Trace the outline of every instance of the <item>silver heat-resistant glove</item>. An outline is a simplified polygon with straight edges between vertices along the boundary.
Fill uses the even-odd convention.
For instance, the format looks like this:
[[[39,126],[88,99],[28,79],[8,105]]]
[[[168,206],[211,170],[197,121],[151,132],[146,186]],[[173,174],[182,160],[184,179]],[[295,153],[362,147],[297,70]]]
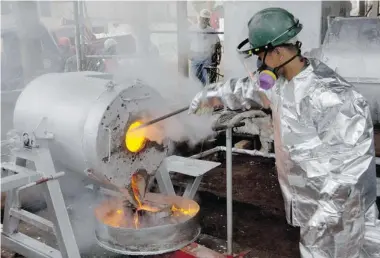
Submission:
[[[190,105],[189,113],[196,114],[202,107],[206,106],[211,107],[213,106],[211,102],[213,99],[217,99],[225,106],[232,110],[248,110],[256,107],[258,108],[262,106],[261,100],[256,90],[258,90],[252,84],[248,77],[237,79],[230,79],[225,82],[221,82],[213,84],[206,86],[204,90],[196,95]]]
[[[220,100],[218,89],[221,85],[223,83],[214,83],[216,84],[211,84],[207,86],[200,92],[198,92],[191,102],[189,109],[189,114],[196,114],[205,113],[201,111],[207,111],[211,108],[211,104],[210,100],[213,98],[219,98]]]

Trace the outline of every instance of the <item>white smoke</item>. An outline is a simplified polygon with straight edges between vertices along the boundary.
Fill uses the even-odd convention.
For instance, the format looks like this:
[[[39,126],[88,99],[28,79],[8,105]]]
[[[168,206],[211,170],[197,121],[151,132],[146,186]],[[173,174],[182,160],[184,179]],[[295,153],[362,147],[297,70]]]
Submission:
[[[160,110],[154,110],[154,113],[163,115],[184,107],[188,106],[196,94],[202,90],[201,83],[187,78],[179,74],[175,66],[172,66],[161,59],[153,58],[145,58],[147,59],[131,60],[123,64],[118,73],[115,74],[115,81],[125,81],[127,77],[137,78],[150,87],[154,88],[161,96],[163,99],[162,103],[159,102]],[[212,127],[212,121],[209,116],[203,116],[191,115],[186,111],[163,121],[158,123],[164,131],[161,132],[163,136],[177,142],[183,141],[187,141],[192,145],[196,144],[213,134]],[[157,107],[157,103],[152,103],[152,107]],[[128,71],[126,76],[124,71]]]
[[[149,86],[157,90],[164,99],[161,110],[157,113],[163,114],[189,105],[192,99],[202,88],[201,84],[178,74],[177,65],[177,49],[178,41],[175,34],[162,34],[162,37],[156,37],[156,41],[161,40],[163,42],[153,42],[158,45],[162,44],[167,47],[158,46],[160,52],[158,57],[148,56],[136,62],[132,62],[122,65],[123,72],[115,75],[122,79],[126,75],[140,79]],[[127,23],[137,38],[138,51],[144,52],[151,47],[154,37],[149,37],[149,29],[157,25],[156,28],[162,28],[158,26],[167,23],[171,28],[176,29],[176,2],[116,1],[85,1],[88,20],[94,23],[106,21],[110,24],[119,23],[121,28]],[[85,180],[73,177],[78,171],[72,173],[63,167],[62,171],[69,172],[60,181],[63,193],[64,193],[76,239],[80,249],[84,252],[92,251],[97,246],[94,234],[95,222],[93,216],[93,207],[99,201],[97,197],[84,190]],[[200,117],[184,113],[161,122],[165,136],[175,141],[188,141],[192,144],[196,144],[212,134],[211,126],[212,120],[208,117]],[[52,31],[61,25],[56,26],[56,22],[60,23],[62,19],[73,19],[73,6],[72,2],[48,1],[51,8],[51,17],[39,17],[41,23]],[[17,96],[4,98],[2,93],[2,139],[4,141],[6,132],[11,129],[14,105]],[[35,200],[43,200],[41,189],[31,188],[23,192],[33,200],[23,199],[23,203],[31,203]],[[34,65],[28,70],[38,70],[31,68],[37,67],[38,60],[33,60]],[[38,49],[30,49],[30,53],[38,52]],[[179,40],[184,42],[189,41],[187,37]],[[110,254],[102,254],[101,257],[110,257]],[[39,37],[39,34],[31,33],[35,37]],[[166,58],[172,54],[174,58]],[[2,81],[6,77],[2,73]],[[24,84],[16,88],[24,88]],[[12,74],[7,75],[13,79]],[[164,53],[165,60],[161,57]],[[33,73],[33,77],[38,75]]]

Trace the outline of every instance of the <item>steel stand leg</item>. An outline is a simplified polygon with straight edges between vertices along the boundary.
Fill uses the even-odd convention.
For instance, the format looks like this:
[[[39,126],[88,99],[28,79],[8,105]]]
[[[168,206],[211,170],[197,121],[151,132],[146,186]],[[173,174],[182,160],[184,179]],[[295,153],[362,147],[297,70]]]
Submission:
[[[191,199],[194,199],[196,193],[199,187],[203,177],[203,175],[201,175],[192,180],[192,182],[187,184],[187,185],[184,192],[183,197]]]
[[[19,201],[15,198],[16,196],[16,190],[18,189],[13,189],[7,192],[5,204],[4,209],[3,230],[8,233],[12,234],[13,233],[17,233],[20,221],[20,220],[10,215],[11,208],[16,206]],[[12,160],[16,163],[15,164],[19,166],[26,167],[26,160],[24,159],[19,158],[15,158]],[[7,173],[9,177],[11,172],[8,171]]]
[[[43,181],[37,182],[30,182],[31,186],[26,185],[23,187],[30,187],[41,183],[49,211],[54,213],[51,222],[43,218],[20,209],[18,193],[19,186],[15,187],[7,193],[5,212],[2,236],[2,242],[12,250],[21,254],[27,257],[52,257],[81,258],[71,225],[59,183],[55,177],[63,172],[57,173],[49,150],[47,140],[40,140],[41,147],[14,151],[15,165],[14,171],[23,170],[31,179],[33,175],[39,177]],[[59,251],[44,244],[28,236],[18,232],[18,228],[20,220],[33,224],[33,222],[41,228],[49,229],[55,234],[59,248]],[[34,161],[36,171],[26,169],[26,160]],[[52,180],[46,179],[51,177]]]
[[[53,211],[55,216],[52,216],[52,221],[55,227],[55,232],[59,248],[63,257],[73,258],[76,257],[80,258],[79,250],[75,239],[74,234],[63,197],[60,186],[59,181],[55,180],[46,182],[44,187],[46,196],[45,197],[49,211]],[[55,169],[50,152],[47,148],[38,149],[39,155],[41,158],[35,161],[36,171],[44,171],[48,175],[52,175],[55,173]]]
[[[167,170],[166,165],[162,165],[158,170],[155,176],[161,193],[165,194],[166,195],[176,195],[170,176]]]
[[[232,128],[227,128],[226,133],[226,179],[227,187],[226,185],[227,191],[226,197],[227,201],[227,253],[228,255],[232,255],[232,243],[233,225],[232,200],[233,202],[232,195]]]

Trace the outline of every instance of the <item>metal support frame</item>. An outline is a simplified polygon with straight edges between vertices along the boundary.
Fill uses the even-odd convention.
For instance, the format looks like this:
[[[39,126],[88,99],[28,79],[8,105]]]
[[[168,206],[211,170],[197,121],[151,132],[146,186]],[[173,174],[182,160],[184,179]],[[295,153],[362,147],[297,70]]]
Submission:
[[[2,225],[1,239],[3,246],[26,257],[56,257],[79,258],[80,254],[71,225],[59,183],[57,178],[63,175],[63,172],[57,173],[55,170],[54,165],[48,145],[48,139],[38,139],[39,147],[25,148],[17,150],[12,150],[13,163],[8,163],[2,164],[2,168],[8,172],[8,177],[2,178],[2,191],[7,191],[4,213],[4,221]],[[19,191],[28,187],[32,187],[39,184],[42,186],[49,211],[53,213],[52,222],[20,208]],[[58,243],[59,251],[24,234],[20,233],[18,228],[21,221],[32,224],[41,229],[55,234]],[[36,169],[35,171],[26,168],[26,160],[34,162]]]
[[[231,127],[226,129],[226,185],[227,191],[226,195],[227,209],[227,253],[228,255],[232,255],[233,250],[232,252],[233,222],[233,209],[232,204],[233,200],[232,191],[232,129]]]
[[[38,37],[36,37],[34,32],[40,25],[40,20],[38,10],[37,1],[18,1],[11,5],[13,5],[16,22],[17,27],[20,46],[21,59],[24,83],[26,84],[30,82],[35,76],[40,74],[43,69],[43,61],[41,43],[41,39]]]
[[[187,38],[188,32],[187,23],[187,1],[178,1],[176,2],[177,14],[177,42],[178,50],[177,48],[178,54],[178,72],[187,77],[189,76],[188,51],[188,41],[183,39]]]
[[[82,71],[82,60],[83,53],[82,55],[81,38],[81,27],[80,22],[81,22],[80,18],[79,7],[80,2],[78,0],[74,0],[73,3],[74,10],[75,30],[75,41],[76,55],[77,67],[77,71]]]
[[[170,176],[170,172],[174,172],[183,174],[189,176],[193,177],[194,179],[187,183],[184,194],[182,196],[189,199],[193,199],[198,189],[204,174],[216,167],[218,167],[221,163],[182,157],[173,155],[166,158],[162,164],[159,168],[155,176],[161,193],[168,195],[176,195]]]

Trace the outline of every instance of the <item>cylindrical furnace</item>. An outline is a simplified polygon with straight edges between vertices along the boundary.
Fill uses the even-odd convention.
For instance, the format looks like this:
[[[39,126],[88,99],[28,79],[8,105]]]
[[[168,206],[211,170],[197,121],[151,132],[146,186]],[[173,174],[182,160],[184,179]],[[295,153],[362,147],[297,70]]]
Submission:
[[[54,162],[58,162],[66,168],[72,171],[93,177],[100,181],[110,183],[120,188],[130,185],[130,177],[135,171],[144,170],[150,175],[155,172],[167,154],[169,142],[165,140],[157,142],[151,141],[147,138],[149,128],[139,131],[138,135],[128,135],[128,128],[135,127],[147,119],[161,114],[163,101],[158,92],[136,80],[116,84],[105,74],[94,72],[77,72],[73,73],[47,74],[32,81],[24,90],[17,101],[14,113],[14,128],[18,131],[32,133],[37,127],[42,126],[44,131],[52,134],[54,138],[49,146]]]

